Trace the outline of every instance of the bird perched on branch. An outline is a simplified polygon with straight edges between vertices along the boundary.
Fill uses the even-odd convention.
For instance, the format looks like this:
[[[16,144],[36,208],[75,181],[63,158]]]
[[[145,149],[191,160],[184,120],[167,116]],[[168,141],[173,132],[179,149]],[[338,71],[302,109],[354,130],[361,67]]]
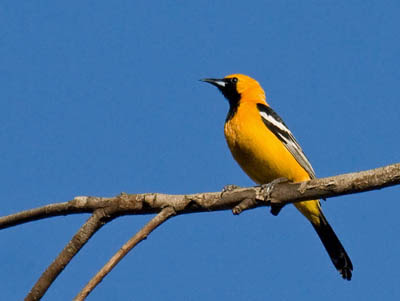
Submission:
[[[224,131],[227,143],[235,160],[252,180],[259,184],[265,184],[280,178],[284,178],[294,182],[300,182],[315,178],[315,173],[309,161],[291,132],[276,112],[267,104],[264,90],[257,81],[245,75],[239,74],[233,74],[220,79],[209,78],[201,80],[217,87],[229,102],[230,107],[225,122]],[[321,240],[334,265],[344,279],[351,280],[353,267],[352,263],[344,248],[322,212],[319,200],[313,200],[294,203],[296,207],[311,223]],[[280,208],[272,208],[271,212],[276,216]]]

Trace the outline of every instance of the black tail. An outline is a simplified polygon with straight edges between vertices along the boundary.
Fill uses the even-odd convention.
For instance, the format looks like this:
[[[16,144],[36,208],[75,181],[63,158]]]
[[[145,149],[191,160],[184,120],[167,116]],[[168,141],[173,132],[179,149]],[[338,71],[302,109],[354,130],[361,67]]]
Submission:
[[[321,240],[333,263],[336,268],[340,273],[344,279],[351,280],[353,267],[352,263],[344,248],[333,230],[321,212],[320,224],[316,225],[312,224],[317,233]]]

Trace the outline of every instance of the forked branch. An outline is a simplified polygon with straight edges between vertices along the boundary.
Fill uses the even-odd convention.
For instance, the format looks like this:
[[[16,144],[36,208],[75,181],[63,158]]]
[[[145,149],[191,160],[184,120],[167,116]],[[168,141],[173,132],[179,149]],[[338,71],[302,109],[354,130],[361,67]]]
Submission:
[[[272,204],[282,206],[289,203],[337,196],[379,189],[400,184],[400,163],[375,169],[312,180],[300,183],[278,183],[268,188],[262,186],[241,188],[219,192],[200,193],[187,195],[170,195],[158,193],[129,194],[123,193],[114,197],[92,197],[88,196],[78,197],[71,201],[57,204],[51,204],[38,208],[28,210],[0,218],[0,229],[2,229],[45,218],[63,215],[82,213],[92,213],[92,215],[42,275],[28,295],[25,300],[37,300],[41,298],[54,280],[74,256],[100,227],[112,219],[123,215],[146,214],[158,214],[121,249],[76,298],[81,301],[101,280],[124,255],[160,224],[174,214],[181,214],[232,209],[237,214],[244,210]]]
[[[42,274],[24,300],[29,301],[40,300],[43,295],[65,267],[99,228],[112,218],[112,213],[107,210],[97,209],[92,215],[78,231],[60,253],[57,257]]]
[[[98,273],[94,276],[74,299],[76,301],[81,301],[85,299],[90,293],[103,279],[118,263],[120,260],[128,254],[130,250],[143,240],[146,239],[149,234],[168,219],[175,214],[175,210],[170,207],[165,207],[161,212],[148,222],[145,226],[123,245],[119,251],[108,261]]]

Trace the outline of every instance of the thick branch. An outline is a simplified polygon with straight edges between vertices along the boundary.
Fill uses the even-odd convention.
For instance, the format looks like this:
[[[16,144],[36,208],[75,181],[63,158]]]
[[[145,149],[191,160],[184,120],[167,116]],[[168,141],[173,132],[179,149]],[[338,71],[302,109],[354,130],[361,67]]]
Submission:
[[[380,189],[400,184],[400,163],[399,163],[383,167],[355,173],[350,173],[327,178],[315,179],[305,182],[299,183],[279,184],[275,186],[271,193],[271,197],[277,204],[284,204],[307,200],[326,198],[350,194]]]
[[[123,257],[127,255],[130,250],[143,240],[146,239],[149,234],[169,218],[175,214],[175,210],[170,207],[166,207],[157,215],[152,219],[139,231],[129,240],[124,244],[121,248],[103,267],[87,284],[75,298],[76,301],[81,301],[85,299],[90,293],[103,279],[120,261]]]
[[[53,204],[39,208],[25,211],[0,218],[0,229],[9,227],[30,221],[54,216],[72,214],[80,212],[90,212],[102,208],[114,208],[117,215],[140,214],[152,214],[160,212],[162,208],[171,207],[179,214],[232,209],[245,199],[252,200],[246,209],[266,205],[266,193],[262,187],[248,187],[225,192],[215,192],[184,195],[170,195],[158,193],[130,194],[122,194],[112,198],[96,197],[76,197],[73,201],[57,204]],[[400,184],[400,163],[357,173],[352,173],[326,178],[316,179],[300,183],[281,183],[274,185],[270,193],[271,201],[277,204],[284,204],[313,199],[326,198],[382,188]]]
[[[94,233],[102,227],[106,221],[112,219],[112,212],[108,212],[107,210],[98,209],[93,214],[78,231],[60,253],[57,257],[44,272],[28,294],[25,299],[27,301],[40,300],[49,287],[70,261],[85,244],[90,239]]]

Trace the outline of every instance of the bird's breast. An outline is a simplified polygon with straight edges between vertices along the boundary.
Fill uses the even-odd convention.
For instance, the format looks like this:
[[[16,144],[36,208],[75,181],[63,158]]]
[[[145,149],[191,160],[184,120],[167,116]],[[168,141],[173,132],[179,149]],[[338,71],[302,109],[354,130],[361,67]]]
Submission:
[[[257,183],[261,184],[270,182],[277,178],[284,177],[294,181],[301,181],[308,178],[307,172],[300,168],[294,169],[291,167],[299,165],[290,153],[277,137],[263,123],[259,112],[255,104],[244,104],[240,106],[235,115],[226,122],[224,129],[226,140],[229,147],[234,158],[250,178]]]

